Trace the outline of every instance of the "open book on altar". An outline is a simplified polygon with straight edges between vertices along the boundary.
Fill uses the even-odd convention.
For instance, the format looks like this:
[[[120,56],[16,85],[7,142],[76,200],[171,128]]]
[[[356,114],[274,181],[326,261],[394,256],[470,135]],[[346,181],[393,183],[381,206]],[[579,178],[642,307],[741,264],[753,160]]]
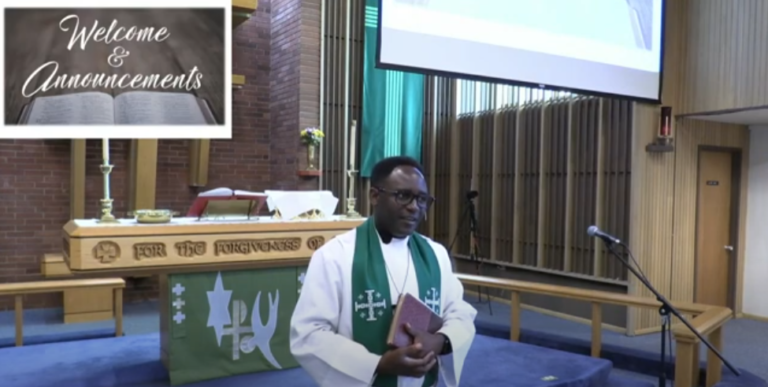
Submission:
[[[142,91],[123,92],[114,98],[111,94],[100,92],[85,92],[42,97],[38,97],[23,107],[18,123],[22,125],[216,125],[216,120],[208,102],[189,93]]]
[[[275,191],[269,190],[265,192],[267,196],[267,204],[269,211],[274,211],[276,216],[281,219],[288,220],[300,219],[311,213],[309,218],[320,219],[326,219],[333,215],[335,211],[339,201],[330,191]]]
[[[265,193],[237,190],[222,187],[200,193],[195,200],[187,213],[187,217],[195,217],[200,218],[205,216],[218,217],[237,216],[250,218],[250,216],[258,214],[261,210],[266,201],[267,197]]]

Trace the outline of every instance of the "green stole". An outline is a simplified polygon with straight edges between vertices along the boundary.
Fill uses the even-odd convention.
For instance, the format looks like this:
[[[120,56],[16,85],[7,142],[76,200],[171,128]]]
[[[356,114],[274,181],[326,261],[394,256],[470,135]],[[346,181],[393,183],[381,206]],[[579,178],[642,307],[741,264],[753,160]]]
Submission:
[[[371,217],[356,229],[356,237],[352,271],[352,337],[354,341],[364,346],[369,352],[381,355],[389,349],[386,341],[394,312],[391,304],[390,283],[387,269],[373,218]],[[439,264],[433,249],[427,240],[415,232],[410,238],[408,244],[419,287],[419,298],[440,315],[441,274]],[[378,375],[373,383],[373,387],[397,387],[397,375]],[[425,376],[423,387],[429,387],[436,384],[438,367],[436,367]]]

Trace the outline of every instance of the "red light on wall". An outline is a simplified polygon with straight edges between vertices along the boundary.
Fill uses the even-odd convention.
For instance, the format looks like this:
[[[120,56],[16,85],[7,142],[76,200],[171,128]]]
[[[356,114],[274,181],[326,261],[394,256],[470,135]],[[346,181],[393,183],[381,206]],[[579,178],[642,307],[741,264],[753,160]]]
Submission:
[[[668,138],[672,136],[672,108],[669,106],[661,106],[661,119],[659,131],[659,137]]]

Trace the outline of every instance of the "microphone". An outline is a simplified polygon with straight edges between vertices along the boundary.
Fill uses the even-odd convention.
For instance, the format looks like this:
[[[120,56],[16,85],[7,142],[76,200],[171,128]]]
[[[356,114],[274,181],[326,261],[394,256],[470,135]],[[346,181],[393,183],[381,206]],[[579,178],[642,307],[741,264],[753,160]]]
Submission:
[[[479,195],[479,192],[476,190],[471,190],[467,192],[466,196],[467,200],[471,200],[475,198]]]
[[[602,231],[601,231],[597,226],[593,225],[588,228],[587,232],[588,236],[597,237],[601,239],[605,242],[609,244],[619,244],[621,243],[619,239],[613,236]]]

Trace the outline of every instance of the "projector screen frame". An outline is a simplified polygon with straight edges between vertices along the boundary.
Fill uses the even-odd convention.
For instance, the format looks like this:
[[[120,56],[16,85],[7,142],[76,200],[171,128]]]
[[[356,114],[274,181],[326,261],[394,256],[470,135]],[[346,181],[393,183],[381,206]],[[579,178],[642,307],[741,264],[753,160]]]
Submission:
[[[571,92],[579,95],[599,97],[658,105],[662,104],[665,64],[667,0],[661,0],[661,14],[659,76],[658,96],[654,99],[602,92],[552,85],[542,84],[462,73],[384,63],[381,61],[383,4],[384,0],[377,0],[378,4],[377,21],[377,42],[375,58],[375,67],[384,70],[390,70],[451,78],[464,80],[484,82],[551,91]]]

